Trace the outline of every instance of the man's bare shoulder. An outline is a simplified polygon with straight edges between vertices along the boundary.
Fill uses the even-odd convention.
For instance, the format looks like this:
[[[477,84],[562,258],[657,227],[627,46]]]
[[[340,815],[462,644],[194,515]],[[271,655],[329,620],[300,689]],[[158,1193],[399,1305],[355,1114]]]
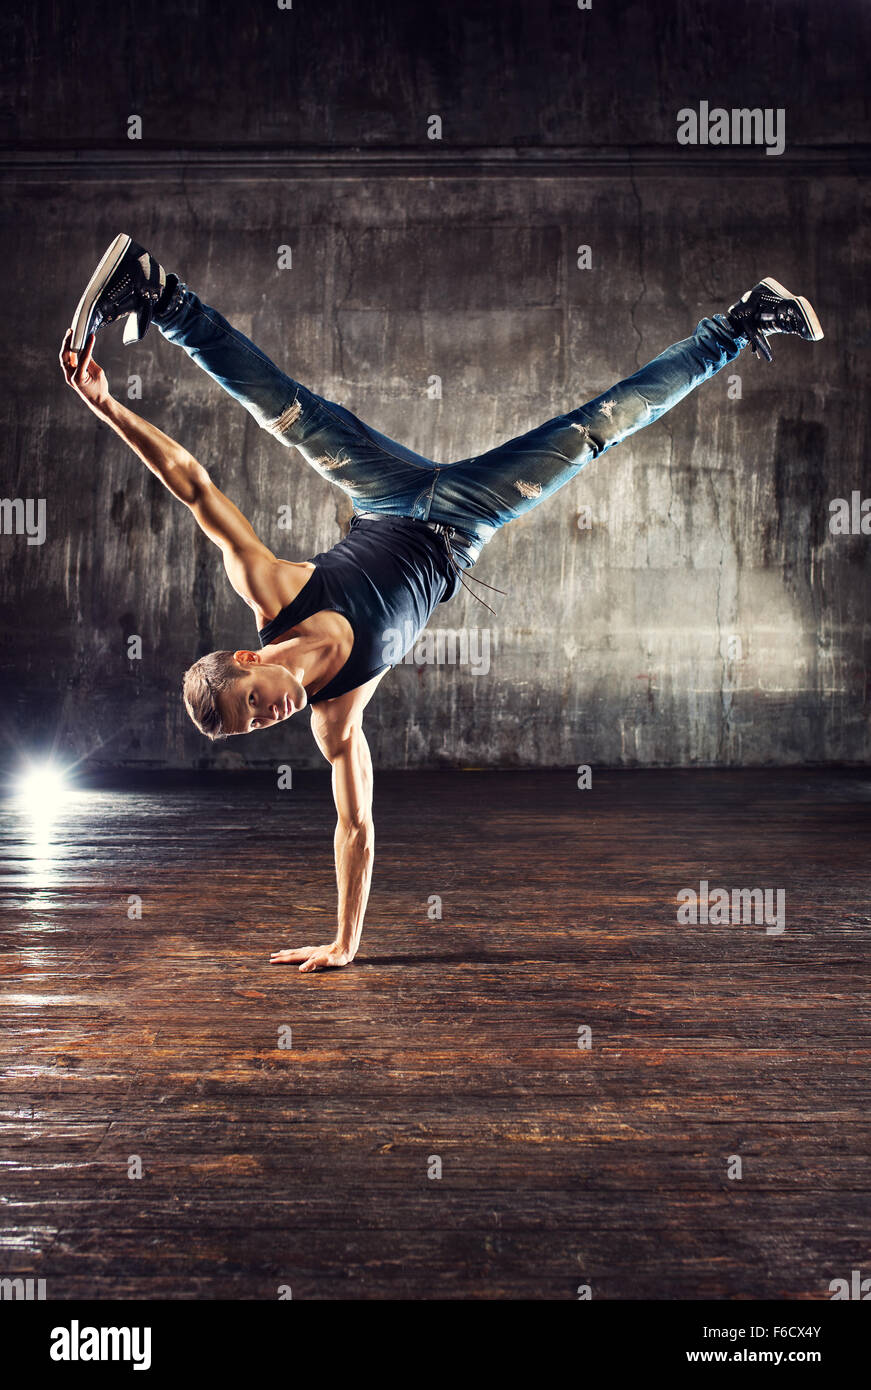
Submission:
[[[262,628],[295,599],[308,581],[316,566],[310,561],[295,562],[273,557],[270,567],[268,589],[263,595],[264,602],[257,604],[248,602],[255,616],[258,629]]]

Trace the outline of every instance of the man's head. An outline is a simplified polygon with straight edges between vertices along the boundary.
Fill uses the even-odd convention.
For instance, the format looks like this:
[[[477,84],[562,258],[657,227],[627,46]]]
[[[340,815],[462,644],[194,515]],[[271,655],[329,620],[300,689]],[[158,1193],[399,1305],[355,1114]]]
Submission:
[[[239,650],[212,652],[201,658],[184,673],[183,696],[188,713],[199,730],[212,740],[267,728],[301,710],[308,701],[300,679],[284,666],[264,656],[264,652]]]

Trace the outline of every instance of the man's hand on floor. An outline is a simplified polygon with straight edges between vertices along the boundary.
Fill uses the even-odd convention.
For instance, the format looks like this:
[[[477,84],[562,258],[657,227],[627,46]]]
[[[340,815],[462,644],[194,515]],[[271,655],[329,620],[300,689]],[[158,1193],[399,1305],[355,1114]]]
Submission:
[[[303,962],[299,967],[299,973],[309,973],[321,968],[337,968],[349,964],[354,958],[354,952],[344,947],[337,940],[318,947],[292,948],[273,952],[270,958],[270,963],[277,964]]]
[[[96,335],[91,334],[80,357],[68,349],[72,331],[70,328],[65,336],[59,356],[61,365],[66,381],[76,392],[94,411],[99,412],[109,398],[107,380],[102,368],[91,358]]]

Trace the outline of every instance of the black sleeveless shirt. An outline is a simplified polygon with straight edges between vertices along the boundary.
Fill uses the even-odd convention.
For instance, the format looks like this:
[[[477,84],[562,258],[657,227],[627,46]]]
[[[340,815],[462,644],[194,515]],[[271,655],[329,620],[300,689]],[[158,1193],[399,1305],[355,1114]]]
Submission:
[[[330,549],[311,558],[315,568],[295,599],[258,631],[263,647],[310,616],[325,609],[345,615],[355,635],[352,650],[342,669],[310,699],[311,705],[347,693],[398,663],[414,644],[438,603],[452,599],[461,583],[450,563],[444,537],[418,520],[397,516],[368,519],[353,515],[348,534]]]

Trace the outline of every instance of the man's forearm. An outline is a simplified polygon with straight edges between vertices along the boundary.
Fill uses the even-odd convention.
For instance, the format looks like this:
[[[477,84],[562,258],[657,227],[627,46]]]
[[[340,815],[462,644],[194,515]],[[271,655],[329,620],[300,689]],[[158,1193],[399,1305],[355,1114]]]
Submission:
[[[369,893],[374,855],[374,825],[371,820],[358,827],[344,827],[341,822],[337,825],[334,844],[338,893],[338,920],[337,939],[343,949],[355,954],[359,945]]]
[[[189,505],[196,501],[208,479],[207,471],[186,449],[156,427],[110,396],[95,412],[121,437],[143,462],[179,500]]]

